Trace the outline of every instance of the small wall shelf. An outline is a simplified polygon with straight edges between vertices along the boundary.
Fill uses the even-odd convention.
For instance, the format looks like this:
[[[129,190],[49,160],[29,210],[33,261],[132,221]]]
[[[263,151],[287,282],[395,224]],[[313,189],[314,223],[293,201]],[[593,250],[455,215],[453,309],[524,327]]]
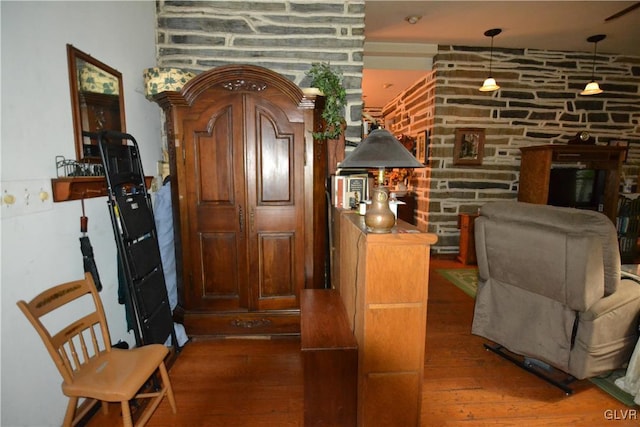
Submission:
[[[107,183],[104,176],[89,176],[85,177],[73,177],[53,178],[51,181],[52,185],[53,199],[54,202],[60,202],[106,196],[107,194]],[[149,176],[145,176],[145,184],[147,188],[150,188],[153,177]]]

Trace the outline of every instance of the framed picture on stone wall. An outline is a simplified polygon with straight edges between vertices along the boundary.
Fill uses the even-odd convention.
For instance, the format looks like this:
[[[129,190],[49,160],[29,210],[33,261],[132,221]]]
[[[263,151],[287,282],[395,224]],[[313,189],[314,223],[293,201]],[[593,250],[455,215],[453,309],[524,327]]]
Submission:
[[[453,156],[453,165],[482,165],[484,143],[485,139],[485,133],[484,129],[474,128],[459,128],[461,129],[456,129]]]

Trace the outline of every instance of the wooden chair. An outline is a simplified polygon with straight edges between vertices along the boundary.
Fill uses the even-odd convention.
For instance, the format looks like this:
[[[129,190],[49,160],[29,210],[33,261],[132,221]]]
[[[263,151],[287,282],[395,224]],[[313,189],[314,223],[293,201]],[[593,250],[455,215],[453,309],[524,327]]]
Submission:
[[[55,364],[63,378],[62,391],[69,399],[63,426],[71,426],[78,422],[90,409],[93,405],[84,405],[84,410],[77,411],[79,397],[101,401],[103,412],[108,412],[108,402],[121,402],[123,426],[133,426],[129,401],[133,399],[152,399],[144,408],[137,421],[137,426],[143,426],[166,395],[175,414],[176,406],[168,374],[164,362],[169,350],[164,345],[154,344],[126,350],[111,347],[110,338],[103,307],[90,273],[85,273],[85,279],[61,284],[41,293],[29,302],[19,301],[17,304],[39,334]],[[92,295],[95,310],[70,323],[52,335],[42,322],[41,318],[51,312],[88,294]],[[163,384],[159,386],[154,375],[158,370]]]

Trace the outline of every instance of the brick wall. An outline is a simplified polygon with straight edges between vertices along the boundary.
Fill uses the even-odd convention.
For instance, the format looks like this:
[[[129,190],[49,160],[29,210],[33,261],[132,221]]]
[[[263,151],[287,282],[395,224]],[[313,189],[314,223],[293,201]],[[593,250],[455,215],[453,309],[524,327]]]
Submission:
[[[564,143],[579,130],[587,130],[595,137],[598,144],[606,144],[611,140],[619,139],[631,142],[629,158],[623,169],[624,175],[637,180],[640,163],[640,57],[597,54],[595,77],[605,92],[594,96],[582,96],[578,94],[591,78],[592,54],[524,49],[494,49],[493,74],[501,88],[498,92],[482,93],[477,90],[488,74],[489,49],[453,46],[440,46],[434,63],[435,97],[433,106],[424,104],[425,110],[413,112],[410,101],[417,90],[425,94],[423,100],[428,99],[426,82],[419,81],[384,108],[386,121],[389,116],[403,117],[406,112],[419,118],[434,109],[434,122],[430,140],[431,158],[429,170],[421,171],[413,182],[418,196],[418,225],[438,235],[439,239],[433,250],[437,253],[454,253],[458,251],[457,214],[463,212],[474,212],[487,201],[517,198],[520,155],[519,147],[552,143]],[[479,166],[454,166],[452,162],[455,130],[464,127],[476,127],[485,129],[484,163]],[[399,126],[398,131],[414,136],[423,128]]]
[[[220,65],[233,64],[248,64],[262,66],[282,74],[301,87],[309,87],[309,80],[305,75],[313,62],[327,62],[344,76],[343,84],[347,90],[347,108],[345,114],[348,127],[346,133],[347,139],[356,142],[361,138],[362,92],[361,87],[363,60],[364,26],[364,0],[301,0],[245,1],[235,0],[213,1],[178,1],[158,0],[157,5],[157,66],[182,68],[198,73]]]
[[[435,122],[435,111],[436,83],[435,72],[429,71],[412,85],[394,98],[382,109],[381,114],[383,118],[382,122],[387,129],[397,136],[404,134],[416,138],[420,133],[428,132],[430,137],[433,133]],[[416,210],[415,214],[416,224],[421,230],[427,230],[427,225],[429,221],[429,187],[431,168],[414,169],[410,183],[410,187],[416,195]]]

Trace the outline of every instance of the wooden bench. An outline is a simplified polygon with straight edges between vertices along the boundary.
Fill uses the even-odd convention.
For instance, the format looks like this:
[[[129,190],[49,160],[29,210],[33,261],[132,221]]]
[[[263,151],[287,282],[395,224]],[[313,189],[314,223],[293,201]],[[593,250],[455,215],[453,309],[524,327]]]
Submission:
[[[357,394],[357,367],[358,361],[357,342],[350,328],[345,308],[338,292],[334,290],[316,289],[303,289],[300,297],[301,319],[301,347],[303,358],[304,380],[304,426],[347,426],[351,427],[356,425]]]

